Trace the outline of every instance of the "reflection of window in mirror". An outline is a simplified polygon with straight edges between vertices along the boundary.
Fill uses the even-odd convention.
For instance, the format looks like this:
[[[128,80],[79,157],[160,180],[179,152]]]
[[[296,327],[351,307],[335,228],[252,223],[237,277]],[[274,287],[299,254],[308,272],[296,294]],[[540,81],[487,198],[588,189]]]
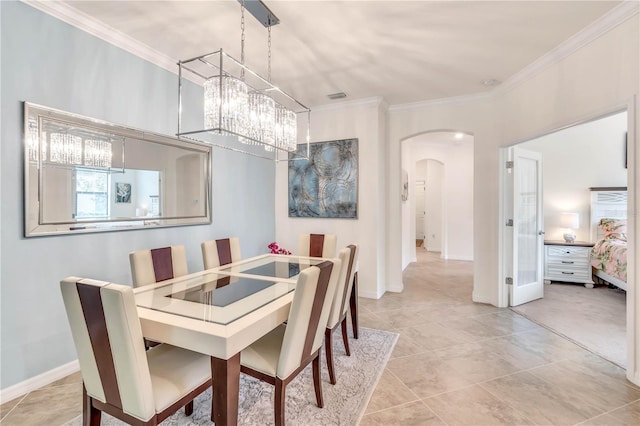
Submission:
[[[104,218],[109,218],[109,173],[104,171],[75,170],[75,219]]]
[[[150,195],[151,201],[151,210],[150,212],[152,216],[158,216],[160,215],[159,202],[159,196],[157,195],[152,195],[151,197]]]

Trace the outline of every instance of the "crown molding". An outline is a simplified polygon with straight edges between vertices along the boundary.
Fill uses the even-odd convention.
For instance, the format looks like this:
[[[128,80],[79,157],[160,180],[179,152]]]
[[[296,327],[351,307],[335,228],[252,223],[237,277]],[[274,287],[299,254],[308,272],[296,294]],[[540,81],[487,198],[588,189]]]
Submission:
[[[387,105],[383,97],[372,97],[346,101],[336,103],[320,105],[311,107],[312,112],[328,111],[337,109],[341,109],[353,107],[381,106]]]
[[[24,3],[96,37],[102,40],[126,51],[142,59],[154,64],[177,75],[177,60],[166,55],[137,40],[74,8],[63,2],[47,0],[20,0]]]
[[[315,106],[314,111],[321,111],[348,107],[378,105],[390,112],[428,107],[443,104],[475,101],[485,99],[494,94],[509,90],[530,78],[545,68],[558,62],[590,43],[633,16],[640,12],[640,2],[636,0],[625,0],[593,23],[532,63],[527,66],[491,91],[468,95],[415,102],[411,103],[390,105],[381,97],[365,98],[358,100]],[[177,59],[172,58],[80,11],[63,2],[47,0],[21,0],[22,2],[94,36],[177,75]],[[183,76],[199,84],[200,82],[187,76]]]
[[[544,69],[559,62],[578,50],[602,36],[612,29],[636,15],[640,12],[640,1],[634,0],[626,0],[582,30],[526,67],[492,90],[482,93],[402,104],[392,105],[388,108],[389,112],[428,107],[441,104],[478,101],[509,90],[527,80]]]
[[[388,107],[388,111],[392,112],[397,111],[430,107],[436,105],[455,103],[464,103],[488,99],[491,95],[492,92],[480,92],[482,93],[471,94],[452,97],[421,101],[409,103],[392,105]]]
[[[619,5],[615,7],[592,23],[532,63],[527,66],[495,88],[492,92],[497,94],[511,89],[532,77],[544,69],[561,61],[583,47],[596,40],[617,26],[639,13],[640,9],[640,1],[636,0],[625,0]]]

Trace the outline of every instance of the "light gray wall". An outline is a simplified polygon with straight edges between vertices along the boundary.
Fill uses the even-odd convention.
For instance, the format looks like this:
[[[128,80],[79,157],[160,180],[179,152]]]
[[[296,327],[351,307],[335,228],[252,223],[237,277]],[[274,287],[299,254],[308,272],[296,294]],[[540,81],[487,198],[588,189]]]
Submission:
[[[525,149],[542,153],[543,176],[544,220],[545,239],[561,241],[566,230],[560,223],[560,212],[575,212],[579,214],[579,229],[575,230],[578,241],[590,241],[590,228],[591,187],[627,187],[627,170],[625,166],[627,122],[627,111],[564,129],[518,145]]]
[[[1,73],[1,185],[0,228],[1,354],[2,389],[77,359],[60,294],[59,280],[71,274],[127,284],[131,282],[128,258],[129,251],[180,243],[186,246],[190,271],[202,270],[200,241],[228,236],[240,236],[243,256],[251,256],[266,252],[266,245],[275,239],[274,198],[275,168],[272,162],[224,150],[213,150],[213,225],[24,239],[23,202],[22,102],[27,101],[112,122],[166,134],[175,134],[177,118],[177,76],[21,3],[1,1],[0,6],[2,68]],[[200,88],[188,84],[186,101],[196,105],[202,101]],[[202,116],[182,118],[196,124],[202,120]]]

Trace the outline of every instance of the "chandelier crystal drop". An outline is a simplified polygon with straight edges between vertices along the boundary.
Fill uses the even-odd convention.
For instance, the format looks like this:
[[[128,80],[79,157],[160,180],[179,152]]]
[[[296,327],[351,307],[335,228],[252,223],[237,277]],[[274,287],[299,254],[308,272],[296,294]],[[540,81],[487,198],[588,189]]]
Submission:
[[[36,162],[40,160],[38,150],[40,143],[38,132],[38,125],[36,121],[30,119],[28,127],[28,149],[29,161]],[[41,151],[42,159],[46,159],[47,148],[46,139],[47,132],[42,132],[42,138]]]
[[[78,165],[82,164],[82,137],[69,134],[57,133],[52,133],[50,136],[50,162],[55,163],[73,165]]]
[[[295,112],[294,112],[279,104],[277,104],[275,114],[275,143],[278,148],[290,151],[295,151],[297,144],[297,118]]]
[[[275,101],[267,95],[253,90],[249,95],[249,125],[248,134],[251,139],[261,141],[267,150],[273,150],[275,145],[274,134],[275,108]]]
[[[219,75],[207,79],[204,84],[204,125],[206,129],[211,129],[224,128],[231,132],[239,135],[246,134],[248,118],[248,88],[245,82],[237,78],[226,75]]]
[[[112,164],[112,146],[111,142],[100,140],[91,140],[89,139],[84,141],[84,166],[95,166],[99,167],[110,168]]]

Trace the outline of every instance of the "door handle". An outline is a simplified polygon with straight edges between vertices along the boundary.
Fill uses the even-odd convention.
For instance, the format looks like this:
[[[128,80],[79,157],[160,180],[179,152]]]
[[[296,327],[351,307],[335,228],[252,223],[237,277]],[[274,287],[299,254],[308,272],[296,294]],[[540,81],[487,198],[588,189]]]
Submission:
[[[540,231],[539,230],[538,235],[544,235],[545,233],[545,231]]]

